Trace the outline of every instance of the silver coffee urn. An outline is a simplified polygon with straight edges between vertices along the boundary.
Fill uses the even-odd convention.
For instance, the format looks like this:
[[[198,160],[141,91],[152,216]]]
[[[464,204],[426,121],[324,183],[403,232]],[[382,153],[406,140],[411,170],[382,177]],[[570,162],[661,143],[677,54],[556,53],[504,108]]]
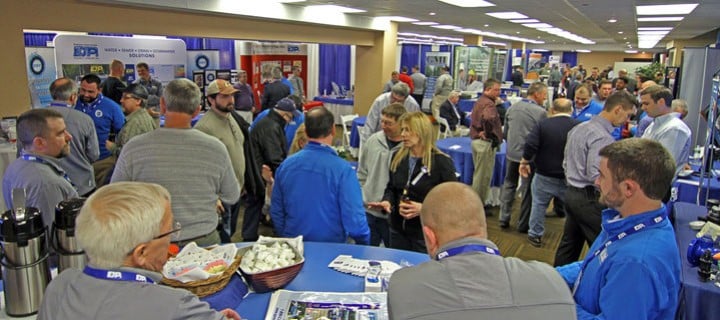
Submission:
[[[52,239],[51,244],[53,249],[58,256],[59,264],[59,273],[69,268],[83,269],[86,263],[86,259],[85,252],[78,247],[75,235],[75,220],[86,199],[84,198],[76,198],[62,201],[57,205],[56,210],[55,218],[51,232]]]
[[[0,263],[2,267],[2,273],[4,284],[6,313],[10,316],[26,316],[34,314],[38,311],[42,300],[43,294],[51,278],[48,263],[48,251],[46,239],[46,229],[39,209],[25,206],[25,189],[13,189],[12,200],[13,209],[5,212],[1,215],[2,225],[0,229],[0,243],[2,247],[0,254]]]

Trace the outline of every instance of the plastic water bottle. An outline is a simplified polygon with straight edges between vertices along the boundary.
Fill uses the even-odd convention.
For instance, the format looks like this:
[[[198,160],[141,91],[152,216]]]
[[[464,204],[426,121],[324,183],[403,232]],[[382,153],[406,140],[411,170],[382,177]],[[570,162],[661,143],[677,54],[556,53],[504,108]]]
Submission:
[[[365,292],[381,292],[382,288],[381,278],[382,268],[381,263],[377,261],[369,261],[369,266],[365,278]]]

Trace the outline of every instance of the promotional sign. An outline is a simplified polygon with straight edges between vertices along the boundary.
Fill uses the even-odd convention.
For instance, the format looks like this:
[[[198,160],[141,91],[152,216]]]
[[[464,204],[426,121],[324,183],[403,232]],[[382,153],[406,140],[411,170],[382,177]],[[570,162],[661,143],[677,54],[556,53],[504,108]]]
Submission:
[[[165,85],[175,78],[186,77],[185,64],[187,60],[187,53],[185,43],[178,39],[153,39],[122,37],[88,36],[83,35],[59,35],[55,38],[56,52],[56,66],[58,75],[67,77],[80,81],[83,75],[90,73],[94,73],[104,79],[109,72],[109,64],[114,58],[126,64],[126,79],[137,79],[137,74],[128,74],[128,66],[133,66],[140,62],[148,63],[151,76],[160,81]]]
[[[455,54],[453,74],[455,75],[455,88],[462,90],[465,90],[468,84],[476,79],[478,79],[482,81],[487,79],[490,73],[490,64],[492,56],[492,49],[487,47],[467,46],[457,46],[455,49]]]
[[[57,77],[55,63],[55,49],[51,47],[25,47],[25,53],[29,87],[31,95],[32,108],[36,108],[48,106],[52,100],[49,90],[49,86]]]
[[[199,71],[210,70],[219,68],[219,50],[187,50],[187,65],[186,72],[188,78],[191,78],[195,71]]]

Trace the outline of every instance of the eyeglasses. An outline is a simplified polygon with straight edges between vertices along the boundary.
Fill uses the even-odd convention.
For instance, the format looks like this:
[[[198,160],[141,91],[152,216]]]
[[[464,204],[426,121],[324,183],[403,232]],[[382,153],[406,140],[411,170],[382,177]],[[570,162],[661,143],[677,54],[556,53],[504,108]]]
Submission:
[[[175,227],[170,231],[166,232],[154,237],[153,240],[160,239],[169,235],[171,235],[171,241],[174,242],[178,241],[180,236],[180,232],[182,228],[182,227],[181,223],[177,222],[175,222],[173,226]]]

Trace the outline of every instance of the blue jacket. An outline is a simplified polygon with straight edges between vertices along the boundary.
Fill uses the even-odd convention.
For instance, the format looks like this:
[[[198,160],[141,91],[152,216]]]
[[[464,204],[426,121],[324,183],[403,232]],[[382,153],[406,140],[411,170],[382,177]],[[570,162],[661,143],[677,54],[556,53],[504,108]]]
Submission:
[[[125,117],[119,105],[111,99],[106,97],[99,93],[97,99],[88,105],[79,98],[74,108],[90,116],[94,122],[98,140],[100,153],[98,160],[108,157],[112,153],[106,148],[105,144],[108,139],[111,132],[118,134],[125,122]]]
[[[575,109],[575,106],[572,114],[573,118],[581,122],[587,121],[598,114],[603,110],[603,106],[591,99],[588,105],[584,108],[580,110]]]
[[[360,244],[369,244],[370,233],[365,214],[360,185],[355,172],[347,161],[339,157],[331,147],[311,141],[299,152],[287,158],[276,171],[271,204],[271,215],[276,233],[281,237],[294,237],[302,234],[305,241],[336,242],[343,243],[350,237]]]
[[[578,319],[674,319],[677,307],[680,284],[680,257],[673,228],[666,216],[665,220],[614,242],[596,257],[589,262],[583,273],[580,283],[574,296],[577,306]],[[665,213],[667,208],[663,205],[660,209],[647,212],[611,222],[619,213],[611,208],[603,211],[602,231],[588,251],[587,259],[610,239],[643,221]],[[582,266],[582,261],[556,268],[572,290]]]

